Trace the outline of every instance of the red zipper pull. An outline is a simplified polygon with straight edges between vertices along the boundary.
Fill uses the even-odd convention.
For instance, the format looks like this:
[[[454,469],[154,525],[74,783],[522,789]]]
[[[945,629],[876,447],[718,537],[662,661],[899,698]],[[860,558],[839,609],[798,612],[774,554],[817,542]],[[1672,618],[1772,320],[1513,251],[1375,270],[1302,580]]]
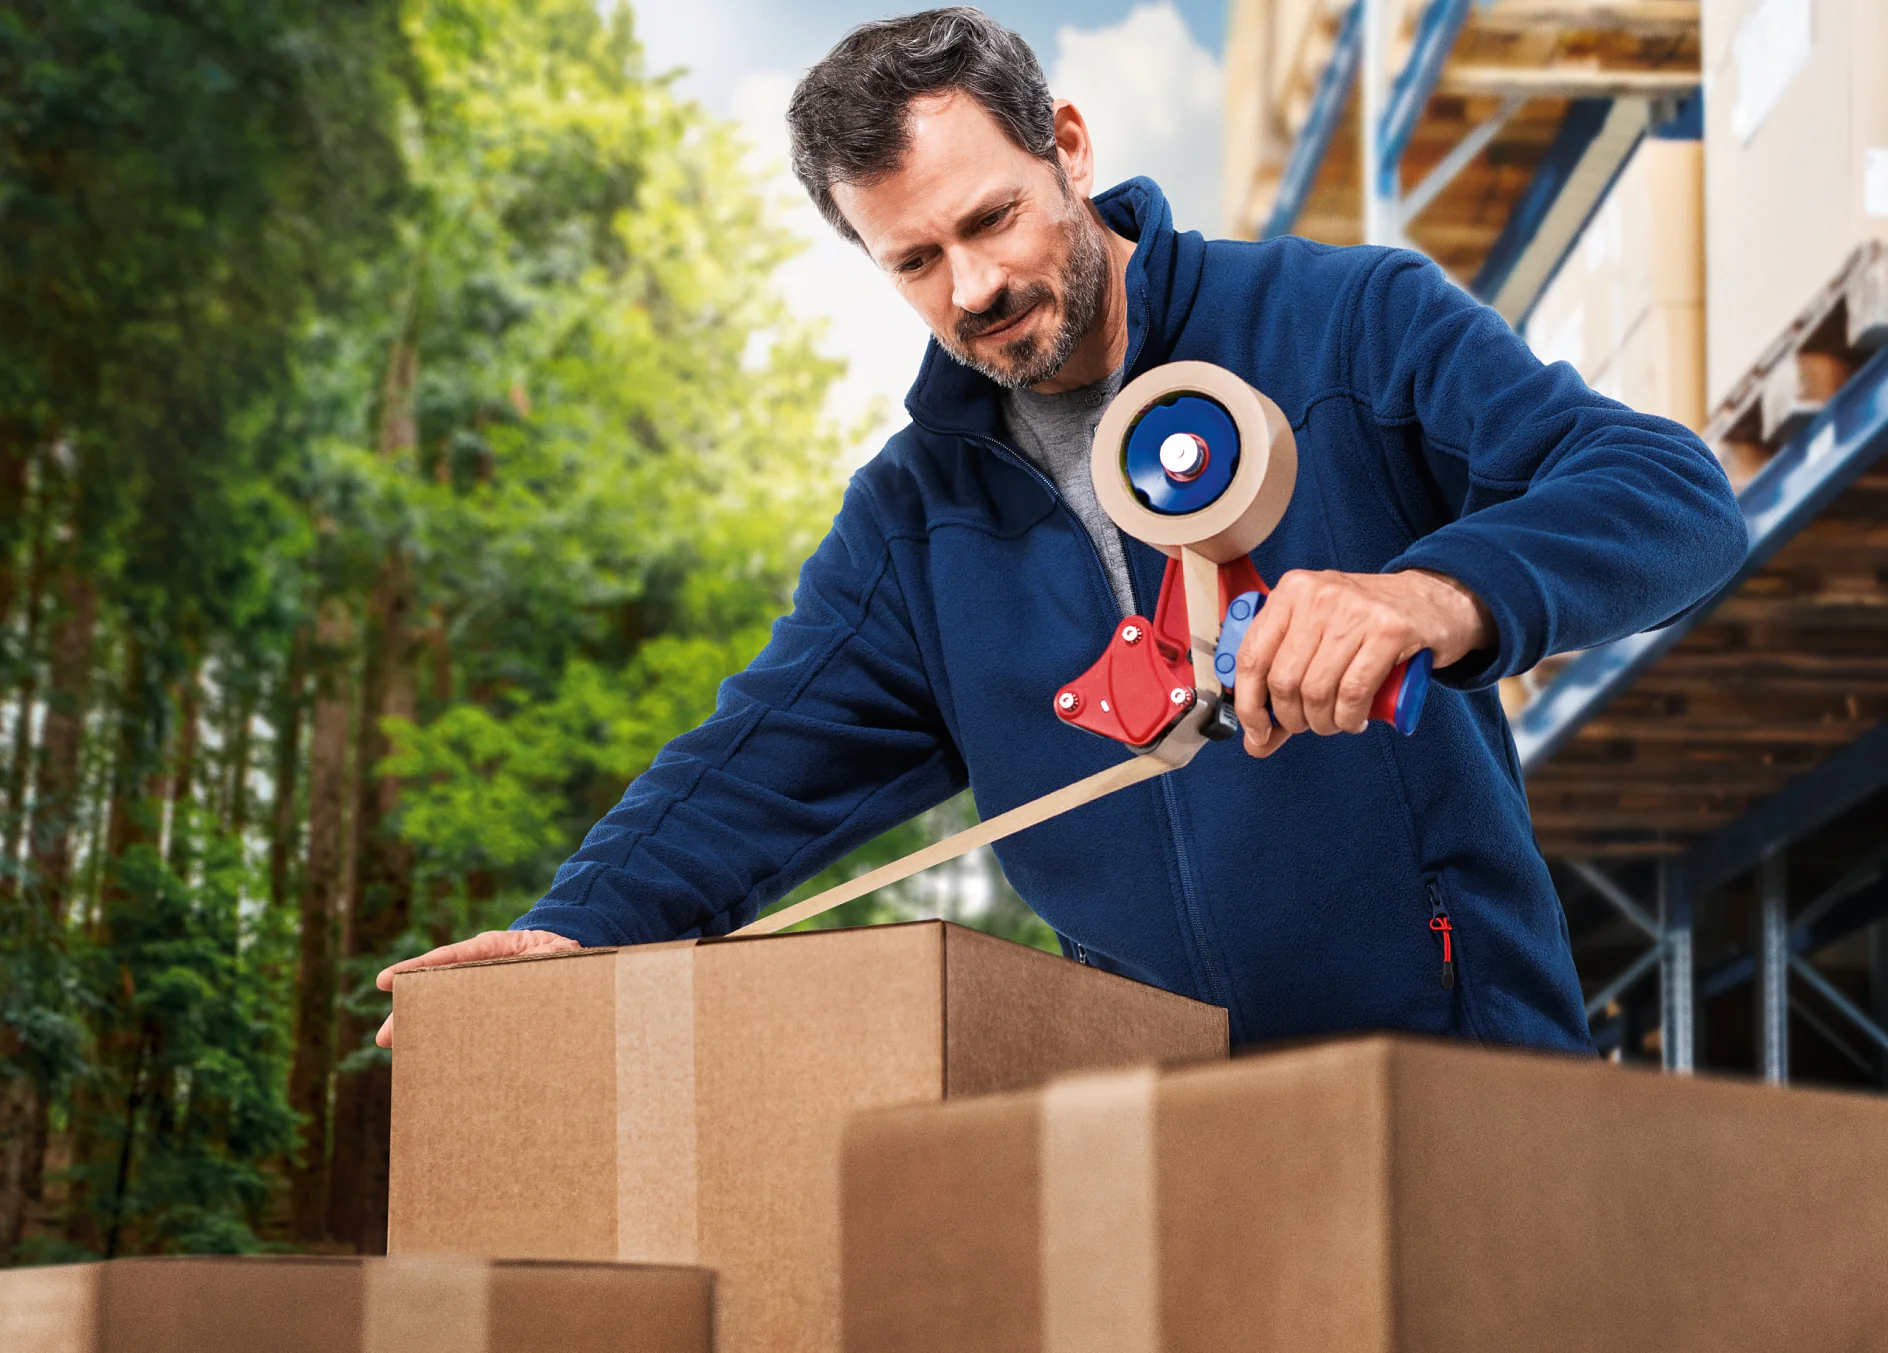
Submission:
[[[1431,929],[1441,934],[1443,947],[1443,958],[1441,978],[1441,987],[1446,990],[1452,989],[1454,982],[1454,966],[1452,950],[1452,926],[1448,916],[1444,914],[1432,918],[1429,923]]]

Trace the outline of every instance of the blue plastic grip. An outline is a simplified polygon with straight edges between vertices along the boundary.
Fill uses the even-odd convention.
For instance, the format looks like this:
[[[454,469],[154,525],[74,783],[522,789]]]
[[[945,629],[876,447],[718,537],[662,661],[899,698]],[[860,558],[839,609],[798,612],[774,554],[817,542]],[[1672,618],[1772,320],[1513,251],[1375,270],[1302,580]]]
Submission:
[[[1250,625],[1264,604],[1265,595],[1255,590],[1237,595],[1231,602],[1223,622],[1214,660],[1214,671],[1224,688],[1231,690],[1236,672],[1236,656]]]

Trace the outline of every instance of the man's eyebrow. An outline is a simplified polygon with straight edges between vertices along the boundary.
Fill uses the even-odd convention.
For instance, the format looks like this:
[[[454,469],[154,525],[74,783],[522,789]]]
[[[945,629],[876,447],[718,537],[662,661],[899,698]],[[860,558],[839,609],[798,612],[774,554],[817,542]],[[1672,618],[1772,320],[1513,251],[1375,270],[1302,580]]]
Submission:
[[[1017,201],[1021,195],[1021,187],[1009,186],[986,195],[979,203],[959,216],[958,225],[960,229],[979,224],[984,217]]]
[[[975,204],[961,212],[956,219],[956,229],[960,232],[979,223],[983,217],[1017,202],[1024,195],[1021,185],[1008,185],[983,195]],[[892,269],[936,246],[934,241],[924,241],[895,244],[874,257],[881,268]]]

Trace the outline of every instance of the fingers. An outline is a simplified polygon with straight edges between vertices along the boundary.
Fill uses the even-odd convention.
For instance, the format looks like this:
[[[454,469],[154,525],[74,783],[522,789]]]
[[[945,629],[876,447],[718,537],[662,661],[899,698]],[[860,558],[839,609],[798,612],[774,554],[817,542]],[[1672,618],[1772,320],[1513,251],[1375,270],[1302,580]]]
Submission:
[[[516,956],[531,952],[579,948],[575,941],[549,932],[532,930],[514,931],[486,931],[469,939],[438,947],[428,952],[391,965],[378,974],[376,985],[383,991],[392,990],[392,978],[398,974],[430,967]]]
[[[1398,660],[1412,651],[1410,619],[1400,601],[1400,585],[1374,575],[1297,571],[1285,574],[1246,634],[1238,656],[1234,700],[1240,721],[1246,730],[1246,750],[1256,756],[1269,756],[1291,735],[1307,731],[1321,735],[1365,731],[1375,695]]]
[[[1245,750],[1252,756],[1263,759],[1273,754],[1292,736],[1287,730],[1267,720],[1261,726],[1265,729],[1264,736],[1255,736],[1248,726],[1244,741]]]
[[[1311,731],[1321,736],[1329,736],[1341,731],[1361,731],[1361,725],[1352,729],[1339,723],[1337,708],[1341,689],[1366,639],[1361,632],[1337,633],[1327,631],[1321,636],[1317,647],[1306,668],[1299,692],[1299,704],[1305,721]]]
[[[394,977],[399,974],[431,967],[540,953],[574,950],[582,947],[575,941],[548,931],[524,930],[520,931],[487,931],[469,939],[438,947],[428,952],[391,965],[377,974],[376,985],[381,991],[392,991]],[[376,1033],[375,1043],[382,1048],[391,1048],[393,1018],[391,1013]]]
[[[1387,636],[1376,636],[1366,641],[1352,659],[1337,686],[1334,720],[1340,729],[1355,733],[1364,731],[1367,726],[1370,708],[1376,695],[1403,654],[1395,640]]]
[[[1281,587],[1272,592],[1248,629],[1236,657],[1234,696],[1235,711],[1251,743],[1254,730],[1269,730],[1276,721],[1268,708],[1270,697],[1270,672],[1279,647],[1290,627],[1291,594],[1284,586],[1281,578]]]

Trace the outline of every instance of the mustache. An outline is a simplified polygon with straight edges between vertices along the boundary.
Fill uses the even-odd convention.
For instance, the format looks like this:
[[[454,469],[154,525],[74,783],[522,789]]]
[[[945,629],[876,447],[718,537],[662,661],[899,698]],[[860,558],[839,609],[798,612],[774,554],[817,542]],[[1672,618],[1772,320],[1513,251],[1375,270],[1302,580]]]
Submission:
[[[958,341],[965,344],[993,329],[1001,327],[1032,306],[1055,298],[1052,288],[1046,282],[1038,282],[1020,290],[1006,288],[981,312],[964,314],[956,324],[955,331]]]

